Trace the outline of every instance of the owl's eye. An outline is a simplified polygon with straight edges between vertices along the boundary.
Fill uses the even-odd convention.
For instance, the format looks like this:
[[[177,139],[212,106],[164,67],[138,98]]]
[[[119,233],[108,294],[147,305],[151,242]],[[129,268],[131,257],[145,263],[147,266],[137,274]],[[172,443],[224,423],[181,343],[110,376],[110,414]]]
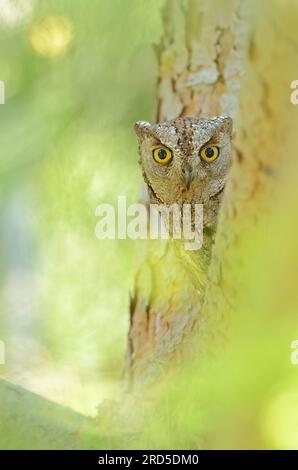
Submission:
[[[219,148],[216,146],[205,146],[200,150],[199,154],[201,158],[202,159],[207,162],[210,162],[216,160],[216,159],[219,155]]]
[[[160,146],[153,149],[153,157],[156,162],[162,164],[168,163],[172,158],[172,151],[166,147],[162,146],[163,147]]]

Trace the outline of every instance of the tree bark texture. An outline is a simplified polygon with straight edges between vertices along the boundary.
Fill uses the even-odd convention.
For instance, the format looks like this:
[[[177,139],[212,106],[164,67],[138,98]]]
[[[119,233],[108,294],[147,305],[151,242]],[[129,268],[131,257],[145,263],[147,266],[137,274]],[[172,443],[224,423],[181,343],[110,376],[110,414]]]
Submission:
[[[213,246],[208,248],[205,258],[202,254],[197,258],[184,256],[169,243],[148,242],[137,271],[131,305],[131,319],[126,369],[126,378],[132,389],[137,385],[152,382],[169,368],[169,362],[180,362],[194,353],[214,349],[215,345],[228,335],[230,316],[235,310],[237,295],[241,286],[241,262],[237,248],[251,226],[257,223],[268,206],[271,197],[286,132],[291,127],[293,112],[289,98],[289,84],[295,76],[293,57],[297,56],[297,40],[290,36],[288,25],[292,22],[290,9],[286,9],[278,2],[245,2],[240,0],[213,1],[180,0],[167,2],[164,9],[164,35],[156,51],[158,61],[157,122],[180,116],[211,117],[217,115],[230,115],[234,120],[235,133],[233,161],[218,220],[218,226]]]

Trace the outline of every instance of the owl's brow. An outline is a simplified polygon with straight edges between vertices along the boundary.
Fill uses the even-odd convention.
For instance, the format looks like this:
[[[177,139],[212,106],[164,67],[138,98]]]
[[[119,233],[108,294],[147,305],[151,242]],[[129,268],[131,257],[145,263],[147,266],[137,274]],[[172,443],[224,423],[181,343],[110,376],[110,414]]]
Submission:
[[[160,142],[160,138],[159,140],[156,136],[153,136],[153,145],[163,145],[161,141]]]
[[[215,144],[219,145],[219,141],[218,136],[217,134],[214,135],[210,137],[212,138],[210,138],[204,143],[200,146],[200,149],[205,146]]]
[[[154,139],[152,145],[153,147],[160,146],[164,146],[170,149],[171,150],[172,150],[170,146],[162,142],[161,140],[154,136]]]

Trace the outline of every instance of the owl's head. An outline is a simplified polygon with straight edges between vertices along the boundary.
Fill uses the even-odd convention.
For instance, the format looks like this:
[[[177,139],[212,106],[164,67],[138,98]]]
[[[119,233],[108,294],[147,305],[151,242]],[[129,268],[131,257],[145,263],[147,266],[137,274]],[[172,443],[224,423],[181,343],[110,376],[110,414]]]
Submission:
[[[146,182],[156,201],[164,204],[183,203],[204,203],[217,194],[223,189],[230,163],[231,155],[232,118],[220,116],[213,118],[179,118],[156,124],[140,121],[135,124],[135,130],[138,138],[140,151],[140,162]]]

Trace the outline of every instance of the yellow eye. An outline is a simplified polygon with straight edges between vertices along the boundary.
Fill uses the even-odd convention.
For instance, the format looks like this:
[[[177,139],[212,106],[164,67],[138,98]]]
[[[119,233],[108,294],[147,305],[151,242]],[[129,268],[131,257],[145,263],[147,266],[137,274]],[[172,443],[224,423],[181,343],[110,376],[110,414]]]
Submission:
[[[168,149],[169,148],[162,146],[160,146],[153,149],[153,157],[156,162],[162,164],[168,163],[172,158],[172,151]]]
[[[219,148],[216,146],[206,146],[202,148],[199,153],[200,157],[207,162],[210,162],[216,160],[216,159],[219,155]]]

